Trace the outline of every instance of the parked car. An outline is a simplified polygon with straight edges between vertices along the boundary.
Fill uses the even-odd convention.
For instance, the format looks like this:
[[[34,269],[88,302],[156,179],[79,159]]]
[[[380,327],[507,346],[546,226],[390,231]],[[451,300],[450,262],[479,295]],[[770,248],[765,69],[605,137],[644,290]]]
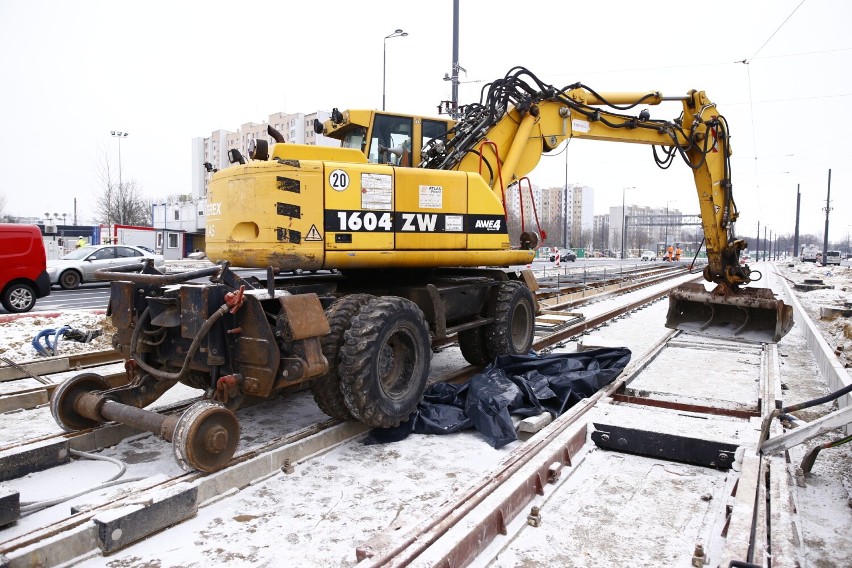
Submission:
[[[826,251],[825,265],[840,265],[842,257],[840,251]]]
[[[559,252],[561,261],[569,261],[573,262],[576,261],[577,256],[575,252],[569,249],[560,249]],[[554,252],[550,255],[549,260],[553,263],[556,259],[556,253]]]
[[[126,265],[136,262],[141,263],[148,259],[153,259],[155,268],[164,266],[164,255],[154,254],[137,246],[123,245],[96,245],[82,247],[67,254],[58,260],[47,261],[47,271],[51,284],[58,284],[64,289],[76,289],[81,283],[95,281],[94,275],[95,271],[104,268]]]
[[[0,302],[9,313],[20,313],[30,311],[34,306],[37,299],[50,294],[50,283],[46,268],[46,254],[42,233],[36,225],[8,224],[0,224]]]
[[[654,252],[650,251],[644,251],[640,257],[642,261],[653,261],[657,260],[656,254]]]

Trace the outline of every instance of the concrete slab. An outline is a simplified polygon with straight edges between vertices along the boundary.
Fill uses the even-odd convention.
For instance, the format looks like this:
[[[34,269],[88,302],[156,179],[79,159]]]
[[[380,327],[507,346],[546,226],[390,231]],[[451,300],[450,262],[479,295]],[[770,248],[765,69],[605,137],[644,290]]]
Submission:
[[[21,477],[33,471],[41,471],[68,462],[70,458],[70,445],[68,440],[63,438],[59,439],[54,439],[0,452],[0,482]]]
[[[8,488],[0,487],[0,528],[17,521],[20,517],[20,497],[19,492]]]
[[[186,484],[182,484],[174,488],[167,494],[158,496],[158,500],[146,505],[130,505],[95,516],[93,521],[97,528],[98,544],[103,552],[111,553],[165,528],[180,522],[196,514],[198,487]]]
[[[588,453],[583,464],[548,501],[532,503],[539,507],[541,521],[538,527],[526,525],[511,539],[478,558],[472,565],[493,567],[546,566],[596,567],[601,566],[690,566],[696,545],[701,544],[706,551],[709,547],[703,535],[721,532],[716,511],[725,506],[726,473],[716,470],[599,450]]]
[[[660,353],[636,379],[631,382],[625,390],[626,395],[644,397],[676,403],[688,404],[757,413],[760,394],[760,358],[755,356],[753,352],[733,353],[727,349],[717,349],[709,346],[705,349],[687,349],[671,345]]]

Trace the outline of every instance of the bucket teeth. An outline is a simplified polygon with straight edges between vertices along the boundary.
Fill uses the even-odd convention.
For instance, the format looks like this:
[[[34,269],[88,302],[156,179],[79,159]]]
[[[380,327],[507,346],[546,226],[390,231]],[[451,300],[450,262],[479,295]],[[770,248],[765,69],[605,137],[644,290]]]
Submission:
[[[743,288],[727,294],[719,294],[707,290],[702,283],[689,283],[678,287],[669,294],[669,308],[665,326],[672,329],[678,329],[710,337],[736,340],[753,343],[777,343],[793,326],[792,308],[776,298],[770,289],[762,288]]]

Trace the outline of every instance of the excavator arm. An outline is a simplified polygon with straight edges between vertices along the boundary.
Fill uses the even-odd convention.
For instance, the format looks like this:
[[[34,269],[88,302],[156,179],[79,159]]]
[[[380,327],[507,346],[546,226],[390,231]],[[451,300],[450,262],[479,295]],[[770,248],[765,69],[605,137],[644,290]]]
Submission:
[[[444,138],[434,139],[423,148],[421,167],[429,169],[449,169],[480,173],[495,193],[503,200],[506,188],[533,170],[543,154],[553,151],[570,137],[651,145],[655,161],[664,170],[680,157],[693,172],[706,244],[708,263],[704,272],[705,279],[717,285],[711,293],[701,285],[688,285],[672,293],[667,325],[713,335],[759,341],[778,341],[792,326],[792,309],[774,298],[769,289],[741,288],[753,281],[751,268],[739,263],[740,253],[748,244],[734,235],[734,224],[738,215],[732,192],[730,134],[727,122],[703,91],[690,91],[685,96],[665,97],[657,92],[619,93],[599,93],[580,83],[558,88],[543,83],[525,68],[515,67],[504,78],[485,86],[480,103],[463,107],[463,115]],[[647,109],[631,114],[637,107],[658,105],[667,101],[676,101],[682,104],[681,116],[673,120],[653,119]]]

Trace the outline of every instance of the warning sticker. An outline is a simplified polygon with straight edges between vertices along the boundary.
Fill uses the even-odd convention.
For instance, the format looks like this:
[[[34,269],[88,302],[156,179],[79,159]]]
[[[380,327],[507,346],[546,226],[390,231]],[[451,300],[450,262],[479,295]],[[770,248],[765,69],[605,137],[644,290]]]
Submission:
[[[312,225],[308,233],[304,238],[305,241],[322,241],[322,237],[317,228],[316,225]]]
[[[392,176],[389,174],[361,173],[361,185],[362,189],[392,189]]]
[[[442,209],[442,186],[420,185],[419,188],[419,208],[425,208]]]
[[[361,196],[361,209],[380,210],[391,210],[393,203],[393,192],[391,188],[376,188],[370,189],[362,187]]]

